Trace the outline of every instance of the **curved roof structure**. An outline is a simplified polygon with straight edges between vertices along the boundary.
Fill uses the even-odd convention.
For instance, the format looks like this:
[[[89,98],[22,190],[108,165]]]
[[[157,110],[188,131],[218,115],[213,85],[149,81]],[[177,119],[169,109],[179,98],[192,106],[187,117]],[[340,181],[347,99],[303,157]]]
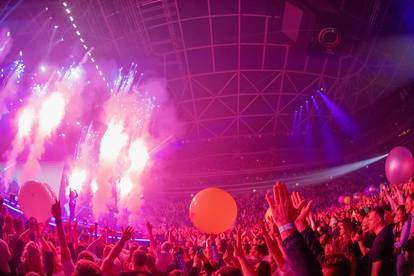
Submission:
[[[354,112],[369,105],[382,95],[395,87],[395,75],[398,70],[397,61],[387,55],[382,39],[393,32],[398,32],[402,18],[395,17],[397,7],[393,1],[330,1],[326,0],[308,1],[262,0],[257,1],[241,0],[171,0],[113,1],[91,0],[78,2],[74,9],[74,14],[81,15],[86,35],[96,47],[96,51],[104,56],[115,56],[120,62],[133,60],[147,68],[153,69],[168,79],[170,92],[176,103],[180,115],[187,123],[189,136],[196,138],[290,133],[294,112],[321,88],[348,112]]]
[[[317,91],[321,91],[346,113],[364,122],[363,130],[356,136],[336,136],[352,153],[357,141],[374,141],[378,136],[378,126],[367,120],[377,110],[376,120],[384,120],[391,111],[398,118],[399,110],[387,110],[381,100],[410,83],[411,79],[407,72],[414,60],[408,51],[414,42],[405,35],[411,31],[409,1],[378,0],[366,1],[331,0],[99,0],[68,1],[85,38],[93,48],[96,58],[104,61],[113,60],[119,65],[129,66],[131,62],[137,63],[144,72],[166,78],[170,95],[175,104],[179,117],[185,124],[184,144],[192,143],[193,148],[178,154],[175,159],[192,163],[195,159],[221,156],[220,158],[242,158],[263,159],[263,154],[276,156],[278,166],[294,154],[304,155],[304,141],[297,143],[292,137],[292,127],[294,122],[302,136],[308,135],[308,124],[315,125],[321,120],[334,127],[335,119],[331,110],[323,105],[323,100]],[[28,0],[19,7],[21,12],[13,15],[15,22],[30,15],[36,29],[40,31],[44,23],[39,19],[45,6],[53,10],[53,16],[60,19],[65,39],[75,44],[78,38],[72,34],[61,2]],[[390,131],[381,130],[385,135],[381,137],[382,145],[408,127],[406,123]],[[297,115],[308,105],[306,116]],[[321,106],[320,111],[314,106],[314,101]],[[6,10],[6,4],[0,7]]]

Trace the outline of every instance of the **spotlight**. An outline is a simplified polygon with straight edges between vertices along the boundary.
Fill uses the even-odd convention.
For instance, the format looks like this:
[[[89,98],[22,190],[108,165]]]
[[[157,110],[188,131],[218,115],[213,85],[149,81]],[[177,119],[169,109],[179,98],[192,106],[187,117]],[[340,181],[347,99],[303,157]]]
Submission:
[[[45,65],[41,65],[39,69],[40,69],[41,72],[46,72],[47,69]]]
[[[58,29],[60,27],[58,25],[54,25],[54,29]]]
[[[62,2],[63,6],[66,7],[67,7],[67,3],[66,2]]]
[[[70,11],[67,7],[65,10],[67,14],[70,14]]]

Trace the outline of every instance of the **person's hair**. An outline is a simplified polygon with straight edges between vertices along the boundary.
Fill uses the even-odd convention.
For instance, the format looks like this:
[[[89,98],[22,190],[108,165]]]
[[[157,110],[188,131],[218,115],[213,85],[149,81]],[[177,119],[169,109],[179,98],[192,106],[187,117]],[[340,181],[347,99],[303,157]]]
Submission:
[[[102,273],[98,265],[93,262],[89,260],[83,259],[77,261],[74,272],[72,275],[73,276],[102,276]]]
[[[176,269],[172,271],[169,273],[169,276],[179,276],[184,275],[183,271],[181,270]]]
[[[235,267],[229,266],[225,266],[221,268],[216,272],[216,275],[223,276],[243,276],[243,275],[240,269]]]
[[[270,276],[271,274],[271,266],[269,262],[265,261],[261,261],[258,266],[257,271],[258,276]]]
[[[77,258],[77,261],[82,260],[88,260],[92,262],[95,262],[96,261],[96,257],[95,256],[91,251],[87,250],[84,250],[80,252]]]
[[[39,247],[35,242],[31,241],[29,241],[25,246],[23,250],[23,252],[21,256],[21,263],[23,271],[23,273],[32,272],[36,272],[42,275],[43,275],[43,268],[42,263],[41,252]]]
[[[25,276],[40,276],[40,274],[36,272],[29,272],[24,275]]]
[[[384,210],[384,212],[389,211],[387,212],[392,212],[392,210],[390,206],[386,205],[382,206],[382,207]]]
[[[146,253],[148,253],[148,249],[144,246],[139,246],[137,249],[142,251]]]
[[[344,257],[346,256],[342,254],[332,254],[330,255],[325,255],[321,260],[322,269],[323,268],[325,268],[333,270],[333,274],[331,275],[346,276],[351,274],[351,263],[348,258]]]
[[[147,261],[147,257],[146,253],[140,250],[136,250],[133,254],[133,263],[135,267],[141,267],[145,265],[146,265]]]
[[[373,208],[369,211],[372,212],[374,212],[376,214],[380,217],[382,222],[384,222],[384,215],[385,213],[383,208],[378,206],[378,207]]]
[[[168,252],[172,249],[172,245],[168,242],[164,242],[161,247],[162,251]]]
[[[149,270],[153,270],[152,269],[156,268],[156,261],[155,257],[151,254],[147,254],[147,259],[146,264]]]

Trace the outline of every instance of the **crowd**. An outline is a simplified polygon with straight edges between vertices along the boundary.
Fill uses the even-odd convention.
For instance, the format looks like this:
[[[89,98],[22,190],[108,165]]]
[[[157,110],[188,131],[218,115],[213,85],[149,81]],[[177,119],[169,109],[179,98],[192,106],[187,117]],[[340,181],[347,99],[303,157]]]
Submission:
[[[136,241],[137,232],[130,226],[124,228],[119,236],[106,226],[96,224],[86,227],[77,224],[76,220],[64,220],[59,201],[50,209],[56,226],[41,224],[32,218],[26,220],[21,216],[12,216],[1,199],[0,234],[0,275],[63,275],[67,276],[102,275],[248,275],[414,275],[414,183],[411,181],[402,185],[382,187],[379,193],[369,196],[362,196],[348,205],[334,205],[315,208],[319,203],[314,201],[311,193],[298,189],[289,193],[284,183],[278,183],[264,196],[259,192],[237,197],[239,213],[235,227],[219,235],[204,235],[191,226],[188,219],[181,219],[179,210],[188,208],[186,201],[164,207],[160,201],[158,220],[151,216],[146,217],[146,233],[149,243]],[[264,220],[264,213],[267,208],[271,209],[272,217]],[[177,216],[170,215],[175,209]],[[323,188],[318,192],[323,195]]]

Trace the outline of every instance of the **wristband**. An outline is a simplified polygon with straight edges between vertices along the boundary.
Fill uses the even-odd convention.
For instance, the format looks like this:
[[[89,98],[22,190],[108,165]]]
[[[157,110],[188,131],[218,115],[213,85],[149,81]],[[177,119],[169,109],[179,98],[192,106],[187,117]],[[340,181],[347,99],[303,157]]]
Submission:
[[[283,231],[284,232],[288,230],[294,229],[294,227],[293,223],[288,223],[283,225],[279,227],[278,227],[280,235]]]

